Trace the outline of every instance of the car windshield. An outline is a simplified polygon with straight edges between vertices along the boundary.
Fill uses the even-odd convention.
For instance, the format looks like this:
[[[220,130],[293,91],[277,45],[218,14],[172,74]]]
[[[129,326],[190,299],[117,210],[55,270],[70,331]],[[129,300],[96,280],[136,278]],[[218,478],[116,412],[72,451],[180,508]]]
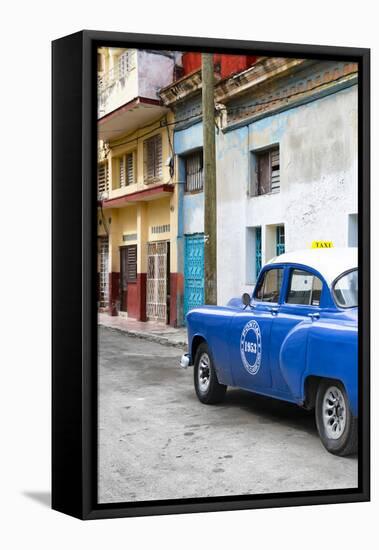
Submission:
[[[336,281],[333,286],[334,297],[338,306],[345,308],[356,307],[358,306],[358,270],[356,269],[341,275]]]

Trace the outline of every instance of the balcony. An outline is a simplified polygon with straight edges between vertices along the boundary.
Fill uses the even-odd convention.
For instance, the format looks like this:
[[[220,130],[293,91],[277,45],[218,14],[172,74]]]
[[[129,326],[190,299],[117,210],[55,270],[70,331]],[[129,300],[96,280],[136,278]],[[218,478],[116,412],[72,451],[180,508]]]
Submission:
[[[175,61],[177,56],[175,52],[112,48],[103,48],[99,50],[100,62],[100,69],[98,73],[98,109],[99,139],[108,140],[115,139],[121,135],[134,130],[157,119],[165,114],[169,110],[161,105],[158,91],[172,82],[174,77]]]

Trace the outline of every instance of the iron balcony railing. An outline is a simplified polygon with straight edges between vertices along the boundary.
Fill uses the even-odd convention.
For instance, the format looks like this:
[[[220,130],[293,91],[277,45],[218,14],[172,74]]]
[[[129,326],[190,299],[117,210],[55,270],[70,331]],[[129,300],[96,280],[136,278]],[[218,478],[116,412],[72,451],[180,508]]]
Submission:
[[[112,86],[117,82],[127,77],[130,72],[134,69],[136,65],[135,60],[135,50],[127,50],[119,56],[114,66],[109,70],[105,72],[98,73],[98,92],[101,93],[105,91]]]

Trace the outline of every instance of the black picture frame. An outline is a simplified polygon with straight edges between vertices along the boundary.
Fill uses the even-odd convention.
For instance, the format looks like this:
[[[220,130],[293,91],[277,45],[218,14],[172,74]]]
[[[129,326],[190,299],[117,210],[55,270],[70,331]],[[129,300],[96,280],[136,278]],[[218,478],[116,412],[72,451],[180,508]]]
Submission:
[[[85,30],[54,41],[52,45],[52,90],[53,100],[52,115],[53,245],[52,378],[52,508],[81,519],[88,519],[291,506],[367,501],[370,497],[370,221],[370,50],[359,48],[152,35]],[[359,132],[358,161],[359,201],[359,262],[360,272],[359,348],[360,358],[359,381],[360,392],[359,485],[357,489],[326,490],[303,492],[110,504],[98,504],[96,496],[97,475],[97,336],[95,272],[96,258],[96,195],[92,184],[96,173],[97,108],[96,87],[96,49],[99,45],[217,52],[239,54],[253,51],[260,55],[357,61],[359,68],[358,107]]]

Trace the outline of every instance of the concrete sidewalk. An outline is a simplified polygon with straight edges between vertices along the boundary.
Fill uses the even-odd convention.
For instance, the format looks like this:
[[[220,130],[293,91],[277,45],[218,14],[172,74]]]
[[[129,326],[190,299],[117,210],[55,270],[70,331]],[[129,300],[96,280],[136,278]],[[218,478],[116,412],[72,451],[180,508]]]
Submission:
[[[144,322],[126,318],[121,316],[111,316],[106,313],[98,313],[98,324],[110,328],[120,331],[133,336],[146,339],[150,341],[183,349],[187,349],[187,332],[186,328],[175,328],[165,324],[150,321]]]

